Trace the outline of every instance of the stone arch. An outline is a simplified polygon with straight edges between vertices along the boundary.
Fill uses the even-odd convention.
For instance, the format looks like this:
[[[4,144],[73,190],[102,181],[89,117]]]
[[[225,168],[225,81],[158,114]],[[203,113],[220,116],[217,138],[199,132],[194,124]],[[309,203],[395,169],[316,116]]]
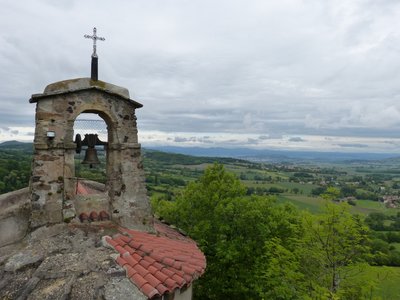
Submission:
[[[73,130],[75,121],[77,117],[83,113],[91,113],[96,114],[103,119],[107,126],[108,136],[108,141],[112,143],[118,140],[116,129],[120,121],[118,117],[115,112],[111,110],[107,107],[108,101],[104,101],[101,97],[96,97],[93,99],[90,98],[82,103],[68,115],[66,117],[67,129],[66,127],[67,132],[66,139],[72,142],[74,137],[73,136]]]
[[[71,125],[74,132],[75,141],[78,133],[82,142],[86,134],[98,134],[98,138],[105,144],[96,146],[96,154],[100,160],[100,164],[93,165],[82,164],[87,151],[86,146],[81,147],[80,153],[71,153],[75,158],[70,161],[74,163],[75,178],[72,178],[73,182],[77,181],[75,191],[77,192],[76,199],[84,199],[87,197],[81,192],[85,192],[84,186],[86,185],[97,187],[91,189],[91,194],[100,194],[104,192],[109,179],[108,165],[110,161],[108,157],[107,145],[113,134],[110,119],[103,113],[97,110],[84,111],[75,117],[74,123]],[[80,186],[81,194],[78,193],[78,186]],[[96,115],[96,119],[92,117]],[[78,216],[80,212],[77,210]]]

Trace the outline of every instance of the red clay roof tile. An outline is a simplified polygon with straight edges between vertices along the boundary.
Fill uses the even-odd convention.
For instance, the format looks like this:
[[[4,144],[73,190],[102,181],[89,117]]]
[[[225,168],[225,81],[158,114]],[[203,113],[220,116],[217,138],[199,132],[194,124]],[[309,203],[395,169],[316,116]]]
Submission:
[[[162,270],[164,267],[162,264],[156,261],[156,262],[151,265],[155,267],[159,270]]]
[[[151,264],[147,261],[143,259],[140,261],[140,264],[146,269],[148,269]]]
[[[129,242],[129,244],[130,246],[135,249],[139,249],[142,245],[143,244],[136,241],[132,240]]]
[[[135,274],[131,277],[130,278],[135,284],[136,286],[140,288],[145,284],[147,284],[147,281],[139,274],[137,273]]]
[[[125,252],[122,256],[125,260],[131,267],[135,267],[138,263],[138,261],[133,258],[128,252]]]
[[[156,286],[156,288],[160,294],[161,295],[165,294],[165,293],[169,292],[169,289],[165,286],[162,284],[160,284]]]
[[[129,278],[149,299],[174,292],[174,290],[190,284],[205,272],[206,260],[203,253],[199,250],[195,242],[189,238],[182,235],[168,226],[157,221],[154,226],[158,235],[122,228],[118,230],[122,233],[111,238],[106,236],[105,241],[121,254],[116,260],[119,265],[124,267]]]
[[[118,256],[116,260],[117,263],[122,267],[126,264],[128,263],[120,256]]]
[[[179,286],[176,281],[170,278],[169,278],[163,283],[170,289],[168,290],[173,291],[177,288],[179,288]]]
[[[183,277],[186,282],[190,282],[194,280],[192,279],[198,279],[195,277],[190,276],[192,275],[184,274]]]
[[[77,183],[76,192],[78,194],[85,195],[89,194],[89,192],[87,188],[80,182]]]
[[[165,257],[164,259],[163,257],[162,263],[163,263],[169,266],[173,267],[175,260],[169,257]]]
[[[137,253],[137,250],[136,252],[132,254],[132,257],[138,261],[142,260],[144,258],[142,256]]]
[[[186,281],[182,278],[184,277],[179,276],[178,274],[174,274],[171,278],[177,282],[180,287],[182,287],[185,283],[186,285]]]
[[[150,273],[145,276],[144,275],[144,279],[146,279],[149,283],[150,284],[154,287],[155,287],[160,284],[161,284],[161,281],[159,280],[151,274]]]
[[[85,183],[86,182],[78,181],[76,189],[76,193],[81,195],[98,194],[99,192],[99,190],[94,189],[85,184]]]
[[[142,251],[146,253],[147,254],[149,254],[154,250],[152,249],[151,248],[146,246],[147,245],[142,245],[140,249]]]
[[[92,211],[89,216],[92,221],[98,221],[98,216],[97,212],[93,211]]]
[[[183,263],[179,261],[177,261],[175,260],[172,266],[177,269],[179,270],[180,269],[183,267]]]
[[[164,257],[164,256],[159,253],[155,252],[153,252],[152,254],[151,252],[151,257],[156,261],[157,261],[161,262]]]
[[[135,252],[135,250],[129,246],[127,245],[126,244],[123,248],[127,251],[130,253],[128,254],[134,254]]]
[[[131,240],[131,238],[123,235],[121,235],[118,237],[126,243],[129,243]]]
[[[163,271],[161,272],[165,274],[169,277],[171,277],[176,273],[171,270],[167,268],[164,268],[160,271]]]
[[[151,285],[147,283],[141,287],[140,290],[150,299],[151,299],[157,296],[161,296],[160,295],[157,289],[151,286]]]
[[[126,242],[122,239],[121,238],[120,234],[119,236],[115,237],[114,240],[115,241],[121,246],[125,246],[126,244]]]
[[[135,268],[140,275],[144,277],[146,275],[150,272],[149,271],[139,264],[138,263],[135,267]]]
[[[158,272],[154,272],[154,273],[152,272],[153,275],[163,283],[169,278],[168,276],[160,271],[156,271]]]
[[[121,254],[128,253],[124,248],[119,245],[115,246],[114,249],[115,249]]]
[[[126,264],[123,268],[126,270],[126,274],[128,278],[130,278],[137,273],[135,269],[133,269],[130,265]]]
[[[144,256],[146,257],[142,258],[151,264],[152,264],[157,260],[154,259],[150,256]]]
[[[110,216],[109,215],[106,211],[102,210],[99,214],[99,220],[103,221],[108,220],[110,220]]]
[[[182,265],[182,271],[190,275],[194,275],[196,273],[196,269],[184,265],[183,267]]]
[[[153,275],[159,271],[157,268],[151,265],[146,269],[150,272],[149,273],[153,274]]]
[[[110,237],[106,237],[106,239],[107,243],[113,247],[114,247],[119,244]]]

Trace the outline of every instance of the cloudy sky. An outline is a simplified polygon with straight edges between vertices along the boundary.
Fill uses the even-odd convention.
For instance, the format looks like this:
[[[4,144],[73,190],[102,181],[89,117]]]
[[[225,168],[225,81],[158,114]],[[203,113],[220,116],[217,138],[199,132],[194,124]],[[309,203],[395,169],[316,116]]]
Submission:
[[[94,25],[107,40],[98,44],[99,66],[99,79],[128,88],[133,99],[144,104],[143,108],[137,111],[141,143],[145,145],[212,146],[345,151],[400,152],[400,2],[395,0],[302,0],[267,1],[263,0],[89,0],[85,1],[63,0],[0,0],[0,140],[32,140],[34,120],[34,105],[27,102],[32,93],[41,93],[47,84],[66,79],[90,76],[91,41],[83,38],[83,34],[91,34]]]

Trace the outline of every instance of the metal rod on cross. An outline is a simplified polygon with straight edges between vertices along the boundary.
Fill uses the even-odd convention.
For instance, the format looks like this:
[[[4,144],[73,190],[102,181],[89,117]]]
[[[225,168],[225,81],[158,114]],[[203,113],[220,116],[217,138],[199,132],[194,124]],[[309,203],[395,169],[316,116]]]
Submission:
[[[105,41],[105,38],[103,37],[98,37],[96,33],[97,33],[97,30],[95,26],[93,29],[93,35],[84,35],[85,38],[88,38],[93,40],[93,52],[91,58],[91,79],[94,80],[98,80],[98,58],[96,50],[97,50],[96,43],[97,40],[104,41]]]

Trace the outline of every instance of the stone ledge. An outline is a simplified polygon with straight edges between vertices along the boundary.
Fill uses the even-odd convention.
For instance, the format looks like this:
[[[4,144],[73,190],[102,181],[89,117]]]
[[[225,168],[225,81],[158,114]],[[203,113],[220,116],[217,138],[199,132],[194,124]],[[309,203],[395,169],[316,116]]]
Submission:
[[[54,97],[60,95],[90,90],[95,90],[107,93],[118,97],[123,100],[127,101],[131,104],[136,108],[140,108],[144,105],[129,98],[129,91],[125,88],[101,81],[95,81],[88,78],[79,78],[77,79],[72,79],[58,82],[48,85],[45,89],[44,93],[40,94],[33,94],[29,100],[30,103],[35,103],[44,98],[50,97]]]

